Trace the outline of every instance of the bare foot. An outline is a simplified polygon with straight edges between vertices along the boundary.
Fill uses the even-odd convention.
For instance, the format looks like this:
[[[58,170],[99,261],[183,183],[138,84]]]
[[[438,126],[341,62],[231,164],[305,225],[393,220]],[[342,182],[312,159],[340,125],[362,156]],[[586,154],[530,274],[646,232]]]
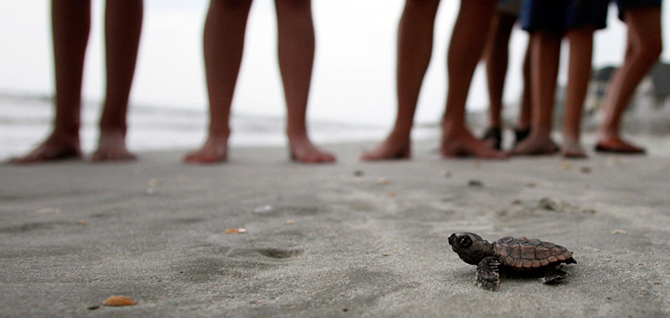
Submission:
[[[313,145],[309,139],[306,137],[289,137],[291,160],[303,163],[313,164],[320,163],[332,163],[336,161],[336,157],[331,153],[322,150]]]
[[[190,153],[185,156],[184,160],[186,163],[201,164],[214,164],[223,162],[227,160],[227,137],[218,138],[210,137],[200,149]]]
[[[627,154],[645,154],[645,149],[624,140],[617,136],[618,137],[601,138],[596,144],[595,150],[598,152],[608,153]]]
[[[511,154],[518,155],[551,155],[556,153],[560,151],[560,149],[552,139],[548,136],[539,136],[530,134],[532,135],[529,136],[520,143],[514,147]]]
[[[42,144],[25,156],[13,158],[7,161],[8,164],[32,164],[61,160],[72,159],[81,159],[82,155],[78,137],[71,137],[53,134],[42,143]]]
[[[447,158],[452,157],[471,157],[469,156],[485,159],[504,159],[508,157],[506,153],[498,151],[487,146],[485,142],[474,137],[467,129],[463,128],[464,129],[444,130],[441,145],[441,152],[442,156]]]
[[[121,132],[101,132],[98,149],[93,154],[90,159],[93,162],[120,161],[127,161],[136,159],[135,155],[128,151],[125,141],[125,133]]]
[[[586,152],[578,141],[574,140],[566,140],[563,144],[561,151],[563,157],[571,159],[582,159],[587,158]]]
[[[393,160],[406,160],[411,158],[411,142],[409,136],[398,137],[392,134],[391,134],[382,143],[372,150],[364,152],[360,157],[360,161],[370,161]]]

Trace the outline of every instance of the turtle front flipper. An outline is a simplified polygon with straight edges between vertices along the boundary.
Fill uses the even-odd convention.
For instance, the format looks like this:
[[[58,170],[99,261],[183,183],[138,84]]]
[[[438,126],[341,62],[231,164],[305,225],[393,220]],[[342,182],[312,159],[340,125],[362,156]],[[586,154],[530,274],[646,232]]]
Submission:
[[[567,276],[567,272],[563,271],[563,270],[557,267],[550,267],[545,271],[544,275],[541,280],[544,284],[550,285],[559,283]]]
[[[477,275],[476,280],[478,285],[485,289],[490,290],[495,290],[499,283],[499,271],[498,267],[500,263],[497,257],[491,256],[485,258],[478,264],[477,269]]]

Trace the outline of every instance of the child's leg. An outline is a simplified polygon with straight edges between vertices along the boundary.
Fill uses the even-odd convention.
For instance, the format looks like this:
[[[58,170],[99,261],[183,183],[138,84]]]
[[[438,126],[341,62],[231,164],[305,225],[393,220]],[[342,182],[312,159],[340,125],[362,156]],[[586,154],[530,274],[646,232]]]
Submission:
[[[488,37],[487,48],[485,54],[489,101],[489,121],[488,128],[499,129],[502,127],[501,113],[503,106],[502,97],[503,99],[504,86],[508,68],[509,46],[509,42],[512,30],[517,20],[517,16],[496,12],[492,24],[491,32]],[[497,145],[489,144],[490,148]]]
[[[555,93],[559,62],[561,41],[561,34],[548,31],[536,31],[531,36],[531,43],[532,47],[531,58],[531,66],[532,90],[531,95],[533,103],[532,110],[532,125],[530,134],[527,139],[517,145],[514,149],[515,154],[529,155],[548,154],[555,153],[558,149],[555,143],[551,140],[550,136],[552,128],[552,118],[555,99]]]
[[[562,153],[565,157],[572,158],[585,158],[586,154],[580,143],[580,129],[583,106],[586,96],[591,73],[591,68],[593,45],[593,34],[596,29],[592,26],[588,26],[580,28],[569,30],[566,35],[569,40],[570,46],[569,75],[566,96],[564,126],[563,131],[564,141],[562,149]]]
[[[524,81],[518,121],[516,126],[515,133],[517,134],[515,142],[521,142],[529,134],[531,123],[532,107],[531,90],[532,92],[531,83],[531,43],[529,39],[524,59],[523,70],[523,79]]]
[[[290,145],[291,159],[306,163],[335,162],[335,156],[319,149],[312,144],[308,137],[306,123],[306,115],[309,91],[310,87],[315,47],[315,39],[311,9],[311,0],[275,0],[278,25],[278,46],[279,64],[283,81],[288,113],[288,122],[287,133]]]
[[[397,118],[392,132],[381,144],[374,149],[363,154],[361,160],[409,159],[411,142],[410,137],[416,107],[423,79],[431,58],[433,43],[433,34],[435,17],[440,0],[407,0],[404,9],[399,25],[398,34],[397,79],[396,83],[397,87],[398,109]]]
[[[441,150],[442,155],[446,157],[463,156],[471,155],[483,158],[504,158],[506,155],[487,147],[485,143],[474,137],[466,127],[465,118],[465,107],[471,81],[480,56],[483,51],[492,15],[495,9],[495,1],[491,0],[481,1],[462,0],[458,17],[455,25],[450,43],[448,55],[448,71],[449,79],[448,88],[447,105],[443,121],[443,130]]]
[[[661,24],[661,9],[657,8],[631,8],[625,12],[625,21],[628,27],[628,34],[626,56],[624,63],[615,74],[608,88],[604,107],[605,115],[604,120],[598,131],[598,148],[605,150],[635,153],[645,152],[642,148],[635,146],[621,139],[620,125],[622,116],[639,83],[657,61],[662,51]]]
[[[92,161],[127,160],[136,158],[126,148],[125,139],[127,128],[127,110],[130,91],[135,69],[143,16],[143,0],[116,1],[108,0],[106,4],[106,48],[107,82],[105,106],[100,121],[100,130],[99,147],[92,157]]]
[[[227,160],[227,143],[230,132],[229,121],[232,99],[241,63],[245,36],[246,24],[252,0],[211,0],[204,31],[204,55],[208,93],[210,108],[210,120],[207,139],[202,148],[187,155],[184,161],[195,163],[215,163]]]
[[[84,60],[90,27],[90,1],[74,0],[52,0],[52,9],[53,44],[55,65],[56,93],[56,106],[54,128],[50,136],[39,146],[24,157],[14,158],[9,162],[16,163],[31,163],[81,157],[80,143],[79,139],[81,94]]]

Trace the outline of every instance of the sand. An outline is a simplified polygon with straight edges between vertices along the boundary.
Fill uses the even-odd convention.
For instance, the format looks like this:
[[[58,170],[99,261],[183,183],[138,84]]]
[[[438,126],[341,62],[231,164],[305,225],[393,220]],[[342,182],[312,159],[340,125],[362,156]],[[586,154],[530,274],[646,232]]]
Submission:
[[[416,144],[414,161],[361,163],[355,158],[368,144],[349,144],[329,147],[341,157],[338,165],[310,166],[288,163],[285,148],[233,148],[230,163],[216,166],[189,166],[179,163],[183,152],[142,153],[135,163],[93,165],[80,162],[67,162],[29,167],[0,166],[0,316],[121,316],[144,317],[196,316],[357,317],[433,317],[670,316],[670,208],[670,156],[621,157],[593,155],[587,160],[565,162],[559,158],[517,158],[507,161],[443,160],[436,154],[434,141]],[[564,245],[573,251],[578,264],[564,267],[570,276],[561,285],[547,286],[532,278],[517,279],[503,278],[498,292],[485,291],[474,285],[475,267],[462,262],[448,245],[447,236],[456,231],[473,231],[492,241],[506,235],[534,237]],[[138,305],[123,307],[100,306],[104,300],[116,294],[138,300]],[[225,233],[233,228],[246,233]]]

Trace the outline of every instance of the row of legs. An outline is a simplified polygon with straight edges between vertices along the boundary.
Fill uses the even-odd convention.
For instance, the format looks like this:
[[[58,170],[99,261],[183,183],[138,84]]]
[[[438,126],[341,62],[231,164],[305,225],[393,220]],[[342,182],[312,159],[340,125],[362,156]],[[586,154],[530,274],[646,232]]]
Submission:
[[[554,100],[562,37],[566,38],[570,46],[569,55],[569,70],[566,97],[562,152],[565,157],[582,158],[586,156],[580,142],[580,128],[583,106],[591,73],[594,27],[586,26],[560,34],[549,32],[536,32],[531,35],[524,65],[524,89],[519,119],[516,129],[522,131],[532,127],[530,135],[526,140],[515,145],[513,152],[519,154],[550,154],[558,151],[558,146],[550,139]],[[604,118],[597,134],[598,146],[607,149],[630,153],[641,153],[643,149],[623,140],[620,127],[622,116],[638,85],[656,62],[662,50],[660,8],[634,8],[626,11],[625,19],[628,29],[625,61],[612,78],[607,91],[604,110]],[[489,130],[501,128],[502,94],[507,68],[508,43],[512,29],[516,21],[516,17],[499,13],[494,20],[489,41],[489,48],[485,54],[489,87],[490,112],[489,121]]]
[[[70,0],[52,0],[52,15],[57,98],[54,130],[46,141],[26,156],[13,160],[19,163],[29,163],[81,156],[79,137],[83,65],[90,27],[90,1]],[[204,32],[204,52],[208,93],[210,104],[210,120],[207,139],[202,147],[185,158],[187,162],[218,162],[226,159],[228,146],[230,109],[242,58],[246,25],[252,0],[211,0]],[[490,24],[495,12],[495,0],[470,1],[462,0],[448,52],[447,63],[449,80],[446,107],[442,123],[441,154],[446,157],[470,155],[482,158],[506,158],[506,154],[498,151],[472,135],[465,123],[465,104],[474,71],[485,47]],[[292,159],[312,163],[336,161],[333,155],[314,146],[309,139],[306,126],[306,114],[314,56],[315,42],[310,0],[276,0],[278,28],[278,55],[288,114],[287,132]],[[125,144],[127,105],[135,67],[143,17],[143,0],[106,1],[106,34],[107,93],[101,118],[99,146],[92,156],[92,161],[123,160],[134,159]],[[362,160],[409,158],[411,154],[410,134],[421,86],[431,58],[434,24],[440,0],[407,0],[398,29],[397,87],[398,113],[394,127],[388,137],[376,148],[363,154]],[[636,9],[625,14],[629,28],[625,63],[613,79],[607,96],[605,120],[598,134],[599,141],[626,143],[619,136],[621,116],[636,87],[659,56],[661,48],[660,25],[660,10]],[[549,137],[561,38],[552,34],[540,34],[532,39],[525,69],[537,69],[530,76],[536,85],[525,90],[518,128],[531,127],[531,135],[517,147],[520,153],[552,152],[555,146]],[[589,77],[583,70],[590,70],[593,29],[583,28],[567,34],[571,45],[571,61],[564,151],[583,152],[579,144],[579,119]],[[486,56],[506,61],[504,67],[489,63],[489,80],[503,84],[506,71],[507,47],[490,45]],[[492,114],[491,125],[500,125],[502,85],[490,85]],[[494,20],[504,28],[499,37],[509,39],[510,22],[499,17]],[[548,68],[539,65],[557,65]]]

